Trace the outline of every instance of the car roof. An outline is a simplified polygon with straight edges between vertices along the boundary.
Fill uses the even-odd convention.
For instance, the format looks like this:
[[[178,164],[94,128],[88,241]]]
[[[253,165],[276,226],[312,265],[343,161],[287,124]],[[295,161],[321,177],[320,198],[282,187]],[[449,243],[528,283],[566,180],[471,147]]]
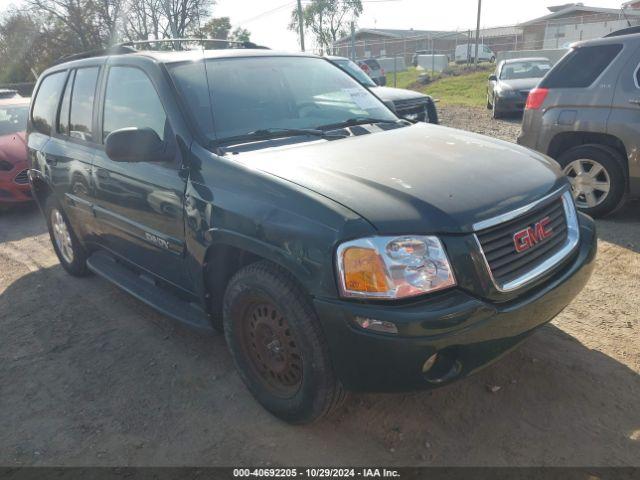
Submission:
[[[615,44],[636,43],[640,42],[640,32],[635,34],[631,34],[606,37],[582,41],[572,44],[572,48],[578,48],[587,46]]]
[[[544,61],[548,62],[551,61],[547,58],[543,57],[526,57],[522,58],[515,58],[507,59],[503,60],[503,64],[507,64],[519,62],[527,62],[540,61]]]
[[[47,74],[70,68],[76,68],[103,64],[109,58],[132,58],[151,59],[159,63],[168,64],[202,60],[203,59],[215,59],[251,57],[289,57],[312,58],[323,58],[316,55],[305,53],[295,52],[275,51],[261,48],[251,49],[244,49],[189,50],[177,51],[142,50],[123,53],[109,54],[87,57],[89,58],[73,59],[67,61],[63,61],[47,69],[43,74]]]

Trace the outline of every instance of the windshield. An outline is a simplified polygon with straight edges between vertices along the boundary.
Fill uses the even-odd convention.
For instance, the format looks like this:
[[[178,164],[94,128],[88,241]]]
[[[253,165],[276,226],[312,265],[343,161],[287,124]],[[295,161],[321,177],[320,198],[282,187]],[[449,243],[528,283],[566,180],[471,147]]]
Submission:
[[[28,110],[28,105],[0,105],[0,136],[12,134],[26,130]]]
[[[373,118],[385,121],[398,121],[397,117],[379,100],[366,89],[330,62],[319,58],[276,56],[272,57],[243,57],[212,59],[196,62],[183,63],[170,66],[170,71],[180,93],[188,105],[198,126],[209,139],[218,141],[247,134],[258,130],[279,128],[294,129],[312,129],[331,124],[338,124],[347,120]]]
[[[506,80],[510,80],[532,78],[542,78],[550,70],[551,66],[549,62],[543,61],[527,61],[523,62],[516,62],[505,64],[502,69],[500,76],[500,79]]]
[[[357,64],[350,60],[336,60],[334,63],[357,79],[360,83],[366,86],[376,87],[376,83],[360,68]]]

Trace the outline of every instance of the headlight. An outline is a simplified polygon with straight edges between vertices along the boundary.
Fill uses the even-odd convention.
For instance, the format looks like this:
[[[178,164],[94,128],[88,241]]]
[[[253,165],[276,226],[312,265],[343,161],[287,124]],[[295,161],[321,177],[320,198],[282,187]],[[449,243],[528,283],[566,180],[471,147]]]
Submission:
[[[338,247],[337,256],[339,283],[342,296],[349,297],[392,299],[411,297],[447,288],[455,285],[454,275],[442,244],[436,236],[412,236],[382,237],[370,237],[347,242]]]

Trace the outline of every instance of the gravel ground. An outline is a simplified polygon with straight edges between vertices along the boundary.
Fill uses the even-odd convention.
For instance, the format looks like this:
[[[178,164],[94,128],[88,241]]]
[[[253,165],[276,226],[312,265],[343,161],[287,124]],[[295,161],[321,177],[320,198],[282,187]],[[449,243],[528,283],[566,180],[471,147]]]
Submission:
[[[469,379],[435,391],[398,395],[354,395],[336,417],[309,426],[293,427],[276,420],[255,403],[236,374],[222,337],[196,334],[167,319],[98,277],[76,279],[66,275],[54,256],[40,213],[34,207],[0,214],[0,465],[342,465],[617,465],[640,465],[640,309],[638,299],[640,280],[640,203],[634,202],[598,225],[601,240],[596,271],[588,286],[566,310],[507,357]],[[514,141],[519,129],[518,120],[493,122],[484,109],[442,108],[443,123]]]

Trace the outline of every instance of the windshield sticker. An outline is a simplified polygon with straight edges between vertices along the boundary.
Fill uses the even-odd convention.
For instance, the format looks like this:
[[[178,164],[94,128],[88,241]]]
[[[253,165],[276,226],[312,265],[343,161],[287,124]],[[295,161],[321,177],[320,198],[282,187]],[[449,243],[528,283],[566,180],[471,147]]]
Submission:
[[[363,90],[356,88],[347,88],[342,90],[349,95],[354,103],[360,108],[364,110],[374,109],[379,106],[375,98],[365,90]]]

